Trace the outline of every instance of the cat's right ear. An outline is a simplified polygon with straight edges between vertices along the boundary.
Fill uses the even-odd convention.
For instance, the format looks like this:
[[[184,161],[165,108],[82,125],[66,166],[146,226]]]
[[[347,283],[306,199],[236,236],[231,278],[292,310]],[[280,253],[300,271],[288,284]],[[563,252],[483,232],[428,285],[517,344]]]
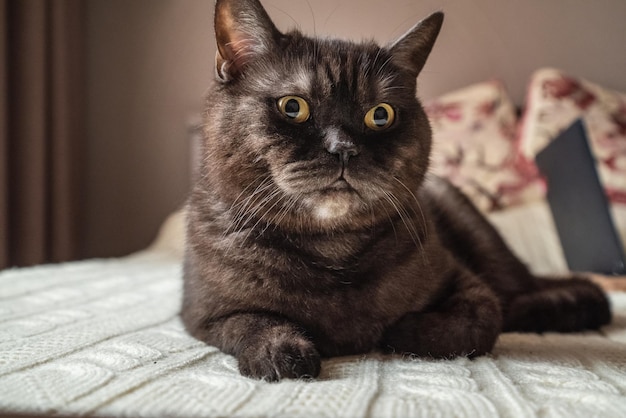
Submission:
[[[217,44],[216,63],[216,77],[224,83],[238,78],[249,63],[259,56],[269,52],[276,46],[279,39],[282,35],[277,29],[265,10],[258,0],[217,0],[215,10],[215,31]]]

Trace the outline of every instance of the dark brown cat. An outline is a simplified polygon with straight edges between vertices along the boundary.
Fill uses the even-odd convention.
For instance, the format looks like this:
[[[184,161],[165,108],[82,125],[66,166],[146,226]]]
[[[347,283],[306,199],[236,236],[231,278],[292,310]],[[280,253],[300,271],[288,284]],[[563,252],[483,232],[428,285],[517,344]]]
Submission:
[[[243,375],[270,380],[318,376],[321,357],[345,355],[380,349],[434,357],[477,356],[490,352],[501,331],[573,331],[596,328],[611,321],[606,295],[584,279],[551,280],[533,276],[464,196],[445,181],[427,176],[431,133],[425,113],[415,96],[417,76],[431,50],[444,18],[440,12],[431,15],[390,46],[310,38],[297,32],[279,33],[258,0],[217,0],[215,26],[218,48],[215,85],[208,96],[204,131],[205,136],[201,174],[189,200],[182,317],[191,335],[236,357]]]

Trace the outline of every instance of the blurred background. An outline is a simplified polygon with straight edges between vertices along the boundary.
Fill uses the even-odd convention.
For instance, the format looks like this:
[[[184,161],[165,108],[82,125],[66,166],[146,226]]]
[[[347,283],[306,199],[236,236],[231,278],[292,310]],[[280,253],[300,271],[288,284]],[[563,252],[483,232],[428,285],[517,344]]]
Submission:
[[[146,247],[153,240],[164,218],[183,204],[190,185],[190,128],[202,110],[204,93],[212,82],[215,51],[212,23],[213,0],[0,0],[0,90],[0,268],[85,258],[121,256]],[[419,96],[428,99],[469,84],[493,78],[501,79],[518,105],[523,105],[528,76],[539,67],[553,66],[619,91],[626,91],[626,3],[622,0],[557,0],[547,1],[453,0],[263,0],[264,5],[280,30],[298,27],[308,34],[329,35],[358,40],[373,38],[382,43],[391,42],[428,14],[442,9],[447,15],[438,43],[418,81]]]

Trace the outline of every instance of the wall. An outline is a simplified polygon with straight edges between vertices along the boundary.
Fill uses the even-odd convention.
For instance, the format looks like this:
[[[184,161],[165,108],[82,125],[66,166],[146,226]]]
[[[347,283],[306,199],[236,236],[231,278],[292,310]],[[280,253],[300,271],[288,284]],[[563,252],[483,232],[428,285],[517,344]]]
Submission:
[[[188,187],[188,145],[186,129],[188,117],[201,110],[203,93],[209,84],[212,73],[212,5],[211,1],[173,0],[93,0],[88,2],[88,156],[83,233],[84,257],[122,255],[147,246],[154,237],[159,225],[167,214],[183,203]]]
[[[189,117],[201,111],[203,93],[212,79],[215,49],[212,31],[212,0],[88,0],[88,146],[83,235],[85,257],[120,255],[145,247],[154,236],[163,218],[182,203],[188,188],[188,144],[186,140],[186,125]],[[430,12],[443,9],[446,13],[444,28],[429,62],[418,80],[420,96],[428,98],[474,82],[496,77],[504,81],[517,103],[522,103],[528,78],[534,69],[544,66],[555,66],[615,89],[626,91],[626,54],[622,53],[626,39],[626,2],[619,0],[551,0],[502,1],[498,0],[345,0],[264,0],[264,4],[280,29],[288,29],[298,24],[304,32],[358,39],[373,37],[382,43],[393,40]]]

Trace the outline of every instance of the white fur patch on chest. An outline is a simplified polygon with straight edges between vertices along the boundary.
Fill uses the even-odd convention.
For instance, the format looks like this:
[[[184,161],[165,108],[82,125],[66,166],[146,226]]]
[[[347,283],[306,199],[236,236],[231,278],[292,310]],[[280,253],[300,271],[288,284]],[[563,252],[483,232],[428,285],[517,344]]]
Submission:
[[[340,196],[327,196],[321,198],[316,202],[313,211],[315,217],[320,220],[330,220],[345,216],[348,213],[350,206],[349,200]]]

